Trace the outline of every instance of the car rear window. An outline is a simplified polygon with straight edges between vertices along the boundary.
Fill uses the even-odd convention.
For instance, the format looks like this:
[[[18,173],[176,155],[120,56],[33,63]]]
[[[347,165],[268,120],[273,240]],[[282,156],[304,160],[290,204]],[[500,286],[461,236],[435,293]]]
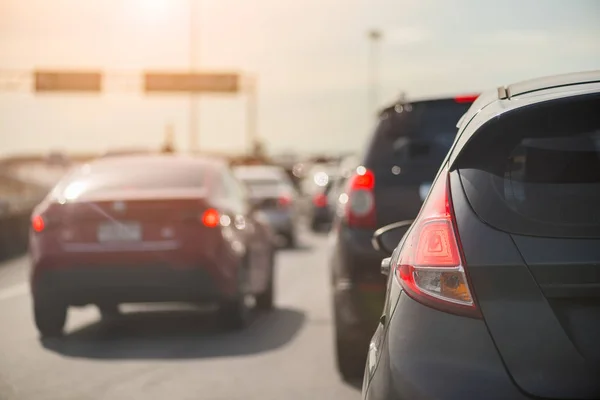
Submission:
[[[482,127],[463,150],[457,162],[467,196],[475,211],[481,218],[497,228],[513,233],[541,236],[566,237],[600,237],[600,142],[600,97],[596,95],[543,103],[507,113]]]
[[[274,179],[241,179],[249,186],[258,188],[267,187],[272,187],[282,185],[284,184],[284,182],[280,180]]]
[[[453,143],[457,131],[456,124],[462,116],[470,108],[471,102],[458,102],[453,99],[442,99],[398,105],[383,112],[368,148],[365,159],[365,165],[369,168],[376,171],[389,171],[395,167],[401,168],[409,164],[427,164],[439,166]]]
[[[118,164],[96,168],[83,167],[58,184],[54,192],[55,195],[69,199],[87,195],[117,190],[137,189],[135,190],[164,189],[199,188],[204,186],[205,174],[204,167],[187,165],[171,165],[165,163],[157,165],[148,165],[140,164],[119,166]]]

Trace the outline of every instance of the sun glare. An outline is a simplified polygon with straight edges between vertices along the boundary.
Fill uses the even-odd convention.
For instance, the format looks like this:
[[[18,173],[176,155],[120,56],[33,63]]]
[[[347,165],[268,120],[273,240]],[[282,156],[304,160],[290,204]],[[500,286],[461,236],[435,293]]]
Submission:
[[[154,19],[159,18],[169,11],[170,3],[168,0],[136,0],[136,8],[140,15],[146,18],[150,19]]]

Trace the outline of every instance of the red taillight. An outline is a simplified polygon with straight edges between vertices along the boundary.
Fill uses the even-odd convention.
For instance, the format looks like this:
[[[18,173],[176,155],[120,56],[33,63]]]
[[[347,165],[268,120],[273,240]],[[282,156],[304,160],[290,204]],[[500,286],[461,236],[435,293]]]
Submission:
[[[212,208],[205,211],[202,216],[202,222],[205,226],[210,228],[214,228],[218,226],[220,222],[220,216],[218,211]]]
[[[281,207],[286,207],[290,206],[292,202],[292,198],[289,196],[285,195],[278,197],[278,206]]]
[[[315,196],[313,199],[313,203],[316,207],[323,208],[321,207],[326,207],[328,202],[327,197],[325,194],[320,193],[320,194],[315,195]]]
[[[448,175],[437,180],[430,192],[429,196],[405,241],[398,259],[396,274],[400,283],[410,297],[424,304],[443,311],[474,317],[480,317],[466,275],[464,259],[461,254],[460,243],[455,227],[448,180]]]
[[[455,101],[458,103],[472,103],[480,96],[477,94],[470,94],[468,95],[463,95],[457,96],[455,97]]]
[[[39,232],[38,233],[43,231],[45,227],[45,222],[43,218],[38,215],[33,217],[31,221],[32,228],[35,232]]]
[[[356,169],[356,173],[349,179],[347,188],[346,219],[348,226],[356,228],[376,228],[375,199],[374,195],[375,179],[373,172],[361,166]]]

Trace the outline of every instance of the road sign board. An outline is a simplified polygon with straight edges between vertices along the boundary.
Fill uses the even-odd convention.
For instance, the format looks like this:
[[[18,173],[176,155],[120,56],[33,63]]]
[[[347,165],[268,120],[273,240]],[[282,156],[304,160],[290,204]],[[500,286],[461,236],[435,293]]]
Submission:
[[[102,85],[102,72],[70,71],[34,71],[34,90],[37,92],[97,92],[101,91]]]
[[[235,93],[239,91],[239,75],[235,73],[201,73],[199,72],[191,73],[148,72],[144,74],[144,90],[147,92],[187,92],[198,93],[200,92]]]

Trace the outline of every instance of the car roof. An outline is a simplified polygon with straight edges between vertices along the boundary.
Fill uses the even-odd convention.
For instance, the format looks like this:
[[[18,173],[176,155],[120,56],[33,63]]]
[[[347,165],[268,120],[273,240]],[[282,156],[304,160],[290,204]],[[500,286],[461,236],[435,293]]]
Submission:
[[[582,96],[600,92],[600,70],[578,73],[558,75],[534,79],[500,87],[495,90],[488,91],[481,94],[459,121],[457,125],[458,131],[457,139],[451,151],[449,159],[450,166],[453,165],[460,151],[478,130],[483,125],[492,119],[506,113],[539,103],[571,97]]]
[[[285,172],[283,168],[279,166],[269,165],[244,165],[242,166],[237,166],[233,168],[234,173],[238,178],[243,179],[262,179],[269,178],[278,180],[282,180],[285,176]]]
[[[207,167],[213,169],[217,169],[226,166],[226,162],[220,159],[201,156],[175,155],[147,154],[137,154],[133,155],[117,155],[105,158],[99,158],[86,164],[91,170],[117,167],[138,166],[158,166],[162,165],[166,166],[175,164],[183,166],[187,165],[191,167]]]
[[[406,98],[402,98],[396,101],[392,104],[385,107],[380,110],[379,115],[382,116],[387,113],[394,111],[395,107],[399,106],[408,105],[413,105],[423,103],[448,102],[453,102],[460,98],[471,98],[476,97],[478,93],[464,93],[462,94],[449,95],[435,96],[424,97]]]

